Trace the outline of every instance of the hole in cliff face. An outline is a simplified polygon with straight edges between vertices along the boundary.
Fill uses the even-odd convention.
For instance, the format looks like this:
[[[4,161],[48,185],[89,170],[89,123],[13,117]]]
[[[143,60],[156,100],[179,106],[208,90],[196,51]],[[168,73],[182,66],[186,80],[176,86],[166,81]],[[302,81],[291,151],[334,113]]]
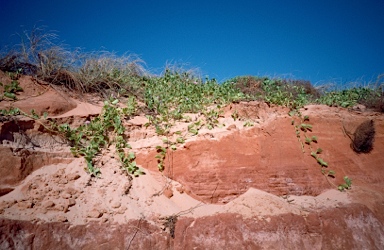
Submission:
[[[5,195],[13,191],[15,189],[13,188],[0,188],[0,197]]]
[[[65,143],[60,143],[60,138],[56,138],[52,135],[46,132],[39,131],[34,120],[23,120],[13,116],[12,120],[7,120],[0,124],[0,156],[0,194],[3,195],[12,191],[12,186],[16,185],[34,171],[46,165],[64,163],[68,163],[72,161],[73,157]]]
[[[11,120],[4,121],[4,123],[0,123],[0,142],[5,146],[16,149],[31,149],[43,151],[58,151],[62,150],[67,147],[66,143],[64,139],[58,136],[51,133],[51,131],[47,131],[42,125],[33,120],[24,120],[15,118]]]
[[[1,125],[0,136],[0,141],[14,141],[14,138],[13,133],[21,131],[20,130],[20,126],[14,121],[6,121]]]

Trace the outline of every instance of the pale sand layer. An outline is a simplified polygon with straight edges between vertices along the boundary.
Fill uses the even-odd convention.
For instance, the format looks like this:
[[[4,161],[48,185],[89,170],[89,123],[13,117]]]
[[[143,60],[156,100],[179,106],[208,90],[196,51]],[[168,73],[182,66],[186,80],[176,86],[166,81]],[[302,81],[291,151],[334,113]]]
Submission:
[[[12,192],[0,198],[0,204],[14,204],[5,210],[1,216],[12,219],[54,221],[61,220],[63,215],[71,224],[83,224],[90,220],[100,220],[120,223],[124,223],[132,219],[145,218],[157,218],[175,215],[191,217],[200,217],[223,213],[234,213],[246,217],[256,217],[260,219],[266,219],[270,216],[288,213],[305,215],[312,211],[320,209],[336,207],[350,202],[348,194],[333,190],[329,190],[316,197],[306,196],[296,196],[280,197],[252,188],[232,201],[224,205],[205,204],[196,200],[185,193],[181,193],[176,190],[181,184],[167,179],[160,174],[147,171],[147,174],[133,179],[128,194],[124,193],[129,183],[128,177],[120,172],[116,161],[113,158],[102,167],[102,177],[98,179],[91,179],[87,173],[78,167],[86,165],[82,159],[77,159],[67,165],[62,164],[46,166],[34,172],[29,176]],[[69,207],[67,212],[60,210],[60,206],[68,201],[68,189],[75,190],[72,195],[77,204]],[[22,204],[31,198],[39,196],[43,199],[36,203],[33,208],[25,208]],[[161,193],[167,185],[172,185],[173,195],[170,199]],[[72,173],[77,173],[80,177],[75,180],[69,180]],[[102,214],[99,219],[91,218],[96,211]],[[49,201],[55,202],[54,206],[45,208]],[[34,184],[32,191],[30,184]]]

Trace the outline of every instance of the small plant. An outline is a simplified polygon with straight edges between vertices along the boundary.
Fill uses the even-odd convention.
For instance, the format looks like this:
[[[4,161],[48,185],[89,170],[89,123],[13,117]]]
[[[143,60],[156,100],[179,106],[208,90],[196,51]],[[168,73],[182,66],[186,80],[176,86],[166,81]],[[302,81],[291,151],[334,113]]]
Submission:
[[[192,134],[193,135],[197,135],[199,130],[200,130],[203,125],[203,122],[202,124],[201,120],[198,121],[193,123],[189,125],[188,126],[188,132]]]
[[[352,180],[347,176],[343,176],[345,177],[343,178],[345,182],[345,183],[339,185],[338,188],[339,191],[344,191],[350,189],[352,184]]]
[[[239,120],[239,114],[237,110],[235,110],[231,115],[231,116],[235,122],[238,118]]]
[[[7,72],[7,73],[12,80],[17,80],[21,77],[23,69],[21,68],[19,68],[13,72]]]
[[[183,135],[182,137],[181,131],[177,131],[174,133],[180,136],[176,138],[176,143],[182,144],[185,143],[185,139]]]
[[[315,158],[322,168],[323,167],[328,167],[328,163],[323,160],[323,159],[318,156],[318,153],[319,155],[322,151],[321,147],[320,149],[319,147],[316,151],[312,151],[311,154],[311,156]]]
[[[317,143],[317,136],[311,136],[313,137],[308,138],[310,137],[305,137],[305,143],[309,145],[313,142]]]
[[[305,132],[310,131],[312,131],[312,125],[303,123],[302,122],[299,126],[300,129]]]
[[[16,95],[18,92],[22,92],[23,90],[19,85],[18,81],[14,80],[13,80],[10,85],[3,85],[0,81],[0,86],[3,86],[4,88],[3,96],[0,96],[0,100],[1,100],[5,97],[10,99],[15,100],[17,99]]]
[[[127,174],[131,174],[135,176],[136,177],[143,174],[145,173],[137,166],[135,159],[136,159],[135,153],[131,152],[126,153],[123,149],[119,149],[118,152],[119,160],[121,161],[123,170],[125,170]]]
[[[254,126],[254,123],[251,121],[249,120],[245,122],[243,126],[246,127],[250,127]]]
[[[156,146],[156,150],[158,154],[154,157],[158,159],[158,165],[157,165],[160,172],[163,172],[165,168],[165,160],[167,152],[167,148],[162,146]]]
[[[204,111],[203,113],[205,117],[205,119],[206,127],[210,130],[217,126],[218,126],[219,122],[218,119],[221,112],[216,109],[212,109],[208,111]]]
[[[21,112],[19,108],[12,108],[8,110],[4,109],[1,109],[0,111],[0,115],[7,116],[15,116],[21,114],[22,110]]]
[[[126,107],[122,109],[122,111],[124,115],[129,117],[135,115],[137,112],[138,111],[137,102],[136,98],[134,96],[130,96],[127,101],[126,106]]]
[[[164,231],[168,230],[171,237],[174,238],[175,238],[175,228],[178,217],[178,215],[171,215],[173,216],[168,216],[164,218],[160,218],[164,220],[163,225],[163,229]]]
[[[157,166],[160,172],[163,172],[165,168],[165,161],[168,151],[168,149],[171,149],[173,151],[177,150],[177,144],[181,144],[185,142],[185,141],[184,137],[181,136],[176,138],[176,142],[173,142],[171,141],[167,138],[163,138],[162,140],[165,145],[166,146],[156,146],[156,150],[157,154],[156,154],[155,158],[157,158]],[[181,135],[181,133],[182,132],[178,131],[175,133]]]

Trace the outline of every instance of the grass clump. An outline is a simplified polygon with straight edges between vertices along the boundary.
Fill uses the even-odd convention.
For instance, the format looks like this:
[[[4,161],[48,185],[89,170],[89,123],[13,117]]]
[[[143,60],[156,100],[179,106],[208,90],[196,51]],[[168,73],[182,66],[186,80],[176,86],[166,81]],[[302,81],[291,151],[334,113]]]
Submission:
[[[357,153],[369,153],[373,148],[373,144],[375,136],[375,130],[374,121],[372,120],[367,120],[362,123],[358,126],[353,134],[349,133],[351,132],[346,131],[345,127],[344,126],[344,131],[348,136],[351,140],[351,148]]]
[[[244,100],[261,100],[271,104],[288,107],[291,109],[296,109],[300,108],[316,99],[319,95],[319,92],[313,87],[309,81],[285,79],[271,79],[267,77],[241,76],[243,77],[236,77],[226,81],[234,84],[236,88],[240,90],[245,96]]]
[[[354,85],[354,86],[347,88],[340,89],[332,88],[329,86],[322,87],[321,95],[316,101],[316,103],[325,104],[329,106],[343,107],[346,108],[352,107],[358,104],[362,104],[367,108],[376,111],[380,112],[384,112],[384,82],[381,81],[384,75],[379,75],[376,82],[363,85],[362,84],[350,83],[349,85]]]
[[[249,76],[238,76],[224,82],[224,83],[229,84],[233,84],[235,88],[236,88],[245,95],[245,96],[244,100],[248,100],[250,101],[261,98],[263,94],[262,85],[264,81],[264,80],[269,79],[265,77]]]
[[[355,87],[355,88],[340,90],[342,91],[332,91],[324,93],[317,101],[318,103],[325,104],[329,106],[336,106],[345,107],[343,108],[351,107],[359,103],[361,103],[373,97],[377,94],[376,90],[366,87]]]
[[[73,80],[76,81],[83,92],[102,92],[108,89],[116,92],[121,91],[121,94],[125,94],[124,90],[128,92],[133,92],[135,95],[135,86],[131,86],[131,83],[136,83],[138,77],[139,78],[146,73],[142,65],[142,60],[133,55],[124,55],[119,57],[112,53],[108,52],[102,52],[100,53],[94,53],[85,55],[81,65],[78,69]]]
[[[0,70],[7,72],[18,72],[25,75],[30,75],[53,84],[60,85],[73,90],[80,91],[81,93],[96,92],[106,94],[106,91],[127,93],[138,95],[137,91],[140,80],[146,73],[143,66],[143,61],[134,55],[129,55],[117,56],[113,53],[107,52],[103,52],[81,53],[80,50],[67,50],[66,46],[57,42],[58,36],[53,32],[46,32],[44,28],[36,27],[31,31],[24,31],[19,35],[20,39],[20,43],[12,46],[10,50],[4,51],[0,56]]]
[[[58,37],[54,32],[46,32],[44,28],[36,27],[30,31],[24,30],[20,35],[19,33],[20,43],[12,46],[12,47],[9,51],[3,52],[0,58],[0,70],[10,72],[19,72],[25,75],[32,75],[44,80],[52,80],[58,72],[65,69],[69,70],[73,70],[73,53],[64,48],[65,46],[56,42]]]

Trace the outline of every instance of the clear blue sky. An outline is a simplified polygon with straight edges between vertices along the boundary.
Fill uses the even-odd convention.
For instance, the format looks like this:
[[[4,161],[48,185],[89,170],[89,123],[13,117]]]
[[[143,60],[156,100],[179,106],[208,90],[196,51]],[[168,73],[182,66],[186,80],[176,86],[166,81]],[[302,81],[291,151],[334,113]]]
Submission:
[[[250,75],[288,77],[309,80],[313,83],[332,81],[340,83],[358,80],[368,81],[375,80],[378,75],[384,73],[384,0],[326,0],[318,1],[304,0],[284,1],[270,0],[238,1],[181,0],[171,1],[128,0],[124,1],[110,0],[68,0],[64,1],[54,0],[0,0],[0,44],[4,45],[8,42],[11,35],[22,30],[21,25],[29,29],[36,25],[45,25],[50,30],[56,30],[62,41],[72,47],[80,47],[88,51],[103,49],[121,54],[128,52],[138,54],[146,63],[148,69],[159,72],[168,62],[187,64],[186,68],[199,67],[202,74],[222,81],[238,75]]]

